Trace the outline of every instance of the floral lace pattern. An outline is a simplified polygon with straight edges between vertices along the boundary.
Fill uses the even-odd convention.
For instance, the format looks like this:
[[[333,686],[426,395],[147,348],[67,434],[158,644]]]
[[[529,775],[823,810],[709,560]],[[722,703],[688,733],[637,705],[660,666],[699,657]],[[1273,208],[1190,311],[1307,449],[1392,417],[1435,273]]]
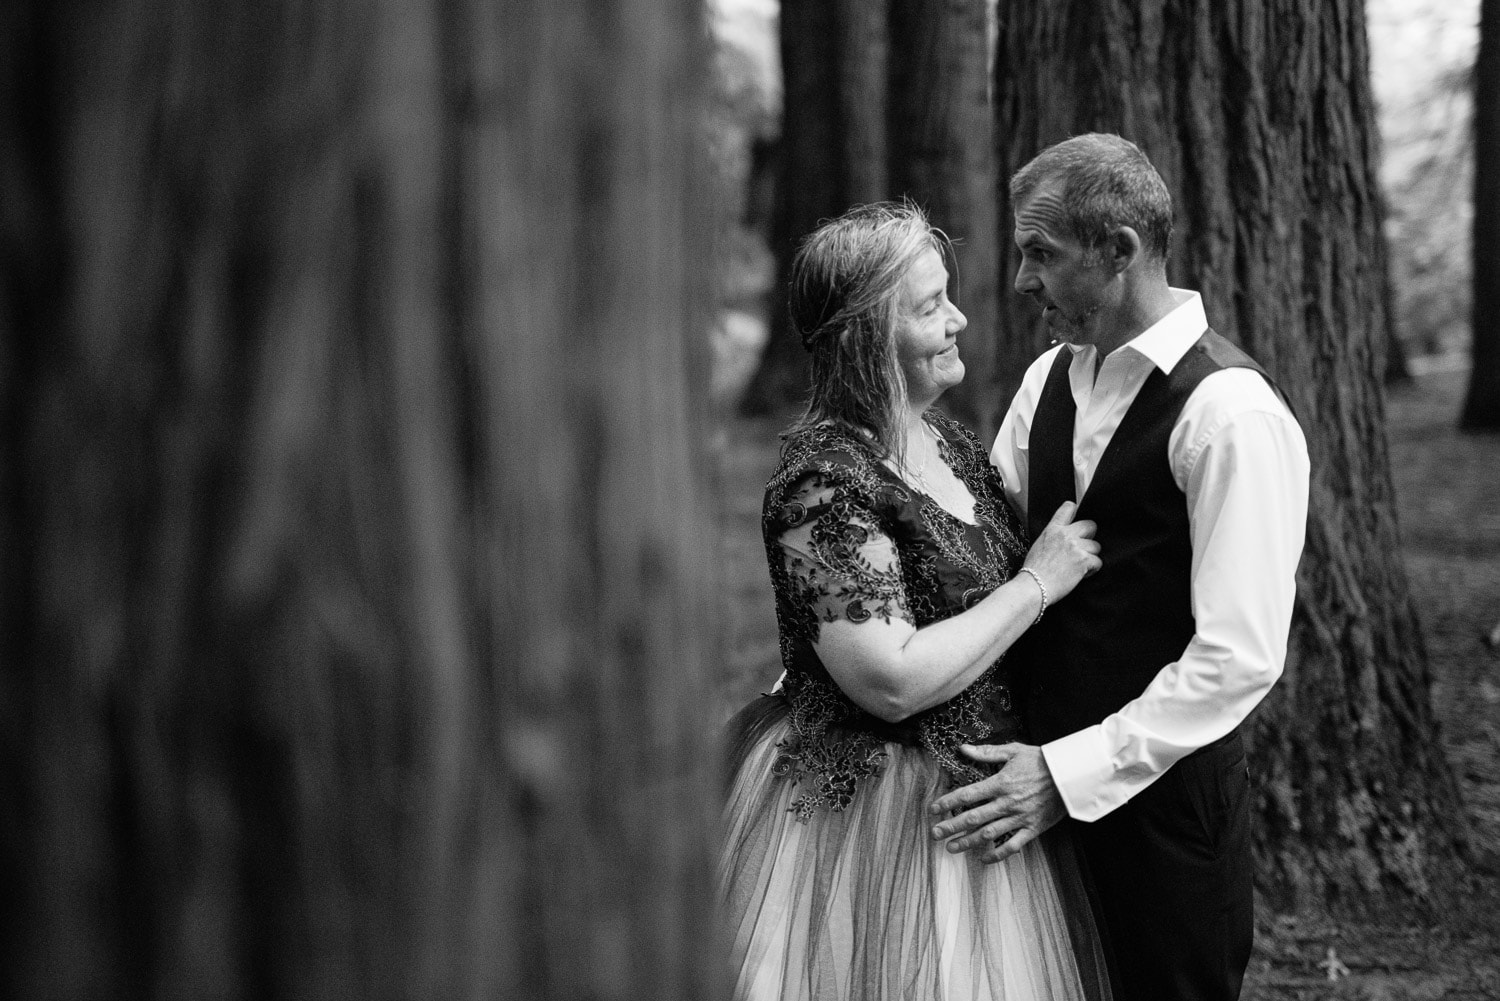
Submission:
[[[774,772],[804,787],[792,810],[804,821],[823,805],[837,812],[851,803],[860,779],[878,773],[886,759],[885,742],[892,741],[926,748],[957,784],[974,781],[986,774],[956,752],[961,743],[1015,738],[1021,728],[998,662],[955,698],[896,724],[880,720],[855,705],[830,678],[812,648],[824,622],[904,619],[919,628],[967,609],[1013,576],[1026,553],[1025,533],[1003,499],[1000,481],[978,439],[956,422],[930,411],[927,419],[939,434],[941,455],[975,498],[975,525],[964,522],[903,481],[882,463],[873,446],[857,432],[828,425],[790,435],[765,493],[762,526],[774,591],[791,735],[780,744]]]

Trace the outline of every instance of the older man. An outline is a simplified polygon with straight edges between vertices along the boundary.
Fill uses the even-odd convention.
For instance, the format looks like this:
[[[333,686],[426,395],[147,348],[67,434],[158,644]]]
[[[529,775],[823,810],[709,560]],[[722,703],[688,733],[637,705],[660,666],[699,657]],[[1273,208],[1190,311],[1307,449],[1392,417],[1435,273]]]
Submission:
[[[1043,151],[1012,179],[1016,242],[1023,256],[1015,288],[1035,298],[1058,345],[1030,367],[991,452],[1012,502],[1035,529],[1064,500],[1077,500],[1079,517],[1095,520],[1104,567],[1044,616],[1014,653],[1026,675],[1028,725],[1039,746],[1015,744],[971,748],[970,757],[1003,765],[993,777],[953,792],[934,803],[934,837],[950,839],[949,850],[980,850],[987,861],[1004,857],[1066,817],[1097,893],[1098,914],[1113,960],[1117,1001],[1237,998],[1252,944],[1252,900],[1248,774],[1238,727],[1282,671],[1305,527],[1309,468],[1304,437],[1276,388],[1254,360],[1209,328],[1199,295],[1170,287],[1165,272],[1173,220],[1170,194],[1144,153],[1116,135],[1078,136]]]

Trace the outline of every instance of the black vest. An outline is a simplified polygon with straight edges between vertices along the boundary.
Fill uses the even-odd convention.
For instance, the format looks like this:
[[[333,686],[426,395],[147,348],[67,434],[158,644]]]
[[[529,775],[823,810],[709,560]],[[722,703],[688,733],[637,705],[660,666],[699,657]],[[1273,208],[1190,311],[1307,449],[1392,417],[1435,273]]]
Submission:
[[[1041,744],[1098,722],[1141,694],[1163,666],[1179,657],[1196,630],[1189,597],[1192,553],[1186,497],[1173,478],[1168,451],[1169,436],[1187,399],[1205,376],[1225,368],[1244,367],[1266,374],[1244,351],[1209,329],[1167,374],[1153,368],[1104,452],[1075,517],[1097,521],[1103,567],[1045,613],[1043,620],[1027,632],[1016,658],[1027,675],[1025,709],[1031,738]],[[1075,412],[1068,372],[1073,355],[1066,347],[1058,353],[1038,402],[1029,438],[1028,530],[1035,539],[1063,501],[1076,500],[1072,465]]]

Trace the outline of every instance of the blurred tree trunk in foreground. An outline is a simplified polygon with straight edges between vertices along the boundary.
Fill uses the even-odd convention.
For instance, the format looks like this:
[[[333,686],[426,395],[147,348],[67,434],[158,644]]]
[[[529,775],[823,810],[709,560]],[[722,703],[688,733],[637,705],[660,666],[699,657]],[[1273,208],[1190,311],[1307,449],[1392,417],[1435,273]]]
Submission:
[[[1171,273],[1175,283],[1201,290],[1213,326],[1251,351],[1284,387],[1308,437],[1313,473],[1309,528],[1286,674],[1254,718],[1252,767],[1260,782],[1257,830],[1260,887],[1275,907],[1320,906],[1356,910],[1400,899],[1439,904],[1464,840],[1463,816],[1430,707],[1427,658],[1401,560],[1384,427],[1381,347],[1388,335],[1374,109],[1369,84],[1363,3],[1353,0],[1310,5],[1294,0],[1233,0],[1180,7],[1158,0],[1102,7],[1078,1],[1059,4],[1002,3],[996,82],[998,134],[1005,139],[1006,177],[1046,145],[1089,130],[1116,131],[1142,146],[1172,188],[1177,214]],[[1017,378],[1043,344],[1033,308],[1012,296],[1002,313],[1009,370]],[[1014,248],[1005,242],[1007,274],[1017,265]]]
[[[778,264],[768,343],[760,366],[745,395],[742,407],[753,414],[777,411],[806,396],[808,367],[798,333],[789,329],[784,300],[791,260],[799,243],[821,220],[837,216],[856,203],[909,196],[928,210],[933,223],[959,240],[959,303],[971,323],[961,340],[968,373],[962,386],[946,395],[940,405],[980,428],[993,428],[1005,402],[994,399],[994,323],[996,291],[995,160],[989,92],[988,5],[982,0],[785,0],[781,6],[780,36],[785,95],[776,213],[771,243]]]
[[[700,721],[713,647],[707,504],[695,436],[707,266],[698,128],[703,35],[697,3],[279,3],[243,6],[26,2],[0,12],[0,562],[0,995],[9,998],[717,998],[711,834],[717,799],[714,742]]]
[[[1475,160],[1473,242],[1472,367],[1461,423],[1466,430],[1500,430],[1500,0],[1482,0],[1480,19],[1480,39],[1475,76],[1474,122]]]

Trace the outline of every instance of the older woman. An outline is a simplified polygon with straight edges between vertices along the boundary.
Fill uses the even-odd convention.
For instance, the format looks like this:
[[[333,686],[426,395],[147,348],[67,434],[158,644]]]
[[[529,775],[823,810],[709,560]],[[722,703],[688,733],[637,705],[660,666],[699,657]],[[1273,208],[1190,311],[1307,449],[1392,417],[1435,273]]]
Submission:
[[[813,392],[805,415],[787,432],[779,465],[766,490],[762,519],[786,673],[781,690],[748,706],[733,722],[726,845],[720,868],[738,979],[736,999],[1096,999],[1108,994],[1098,946],[1066,847],[1043,838],[996,866],[946,851],[930,839],[926,806],[948,785],[982,777],[956,749],[967,742],[1001,743],[1022,735],[1003,656],[1010,645],[1100,562],[1090,522],[1073,522],[1066,504],[1030,549],[979,440],[931,406],[965,374],[956,339],[967,321],[948,295],[948,240],[910,203],[858,206],[810,235],[794,262],[790,313],[812,357]]]

